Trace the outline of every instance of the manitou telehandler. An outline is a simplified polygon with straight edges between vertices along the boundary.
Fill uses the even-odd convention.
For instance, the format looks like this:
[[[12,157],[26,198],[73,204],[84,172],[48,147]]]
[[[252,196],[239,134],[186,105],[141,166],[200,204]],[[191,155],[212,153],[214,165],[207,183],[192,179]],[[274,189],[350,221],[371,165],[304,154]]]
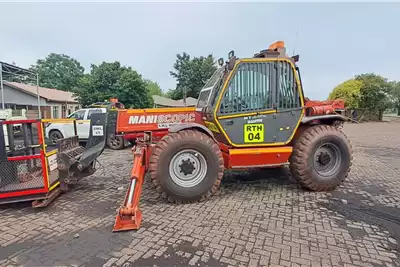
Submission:
[[[135,148],[131,182],[123,204],[116,217],[114,231],[138,229],[142,218],[138,205],[145,173],[149,170],[152,183],[172,202],[184,203],[203,200],[214,194],[219,188],[225,169],[267,168],[288,165],[294,178],[306,188],[317,191],[335,189],[347,176],[352,162],[352,148],[341,127],[346,118],[334,112],[337,102],[314,102],[304,98],[299,68],[295,65],[300,56],[287,57],[283,41],[278,41],[251,58],[236,59],[232,50],[229,54],[229,60],[224,64],[223,58],[218,61],[220,66],[208,81],[200,93],[196,110],[201,113],[201,117],[204,123],[189,123],[172,126],[164,137],[154,145],[151,144],[151,132],[146,132],[142,141]]]

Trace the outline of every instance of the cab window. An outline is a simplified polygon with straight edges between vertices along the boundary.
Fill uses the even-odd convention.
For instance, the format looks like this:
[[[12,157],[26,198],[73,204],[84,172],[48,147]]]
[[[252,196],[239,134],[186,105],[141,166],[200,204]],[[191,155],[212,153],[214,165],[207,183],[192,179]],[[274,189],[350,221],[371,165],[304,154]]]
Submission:
[[[90,119],[92,114],[97,113],[102,113],[102,110],[100,109],[90,109],[88,112],[87,119],[89,120]]]
[[[84,120],[84,118],[86,110],[79,110],[69,115],[68,118],[72,118],[78,120]]]
[[[250,63],[240,63],[236,72],[230,81],[222,99],[220,107],[220,114],[231,114],[238,113],[259,111],[271,109],[273,108],[273,101],[272,97],[274,92],[272,82],[274,63],[272,62]]]
[[[283,62],[278,62],[278,90],[277,97],[278,109],[284,110],[289,109],[299,108],[301,105],[300,98],[295,77],[295,73],[292,68],[290,64],[286,61],[281,61]]]

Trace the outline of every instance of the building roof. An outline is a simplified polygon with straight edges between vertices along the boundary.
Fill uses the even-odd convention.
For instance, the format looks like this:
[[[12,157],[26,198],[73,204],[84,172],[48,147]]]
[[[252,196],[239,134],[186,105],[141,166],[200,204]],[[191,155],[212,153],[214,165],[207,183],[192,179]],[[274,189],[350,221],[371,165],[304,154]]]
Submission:
[[[179,100],[175,100],[163,97],[156,95],[154,95],[152,96],[155,104],[158,105],[170,107],[185,107],[185,105],[183,101],[183,99]],[[197,99],[191,97],[187,97],[189,98],[186,98],[186,106],[196,106],[197,102]]]
[[[49,88],[39,87],[39,93],[40,97],[44,98],[49,101],[59,102],[78,103],[78,99],[74,96],[72,92],[68,92],[60,90],[54,89]],[[22,91],[32,95],[37,96],[37,87],[36,85],[32,85],[15,82],[11,82],[3,81],[3,84]]]
[[[195,98],[191,97],[187,97],[186,100],[186,105],[189,106],[196,106],[198,100]],[[179,100],[176,101],[183,103],[183,99]]]

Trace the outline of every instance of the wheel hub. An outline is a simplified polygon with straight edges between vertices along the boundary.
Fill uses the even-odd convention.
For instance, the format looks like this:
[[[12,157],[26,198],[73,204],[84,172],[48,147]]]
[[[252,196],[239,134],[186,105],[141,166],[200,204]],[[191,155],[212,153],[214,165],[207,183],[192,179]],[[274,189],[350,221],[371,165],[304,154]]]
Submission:
[[[182,160],[182,164],[178,166],[182,169],[179,171],[185,175],[192,174],[194,173],[192,172],[196,169],[195,164],[194,160],[193,162],[192,162],[189,158],[186,160]]]
[[[341,156],[339,148],[335,144],[331,143],[327,143],[322,145],[315,151],[314,158],[314,168],[316,172],[322,176],[328,177],[335,174],[339,170],[341,163]]]
[[[321,152],[319,155],[318,159],[319,163],[323,164],[321,165],[326,165],[330,162],[331,158],[332,157],[328,154],[330,153],[325,152]]]
[[[170,176],[174,183],[182,187],[193,187],[200,183],[205,178],[207,171],[207,163],[204,156],[196,150],[190,149],[180,151],[171,159],[169,167],[169,172]]]

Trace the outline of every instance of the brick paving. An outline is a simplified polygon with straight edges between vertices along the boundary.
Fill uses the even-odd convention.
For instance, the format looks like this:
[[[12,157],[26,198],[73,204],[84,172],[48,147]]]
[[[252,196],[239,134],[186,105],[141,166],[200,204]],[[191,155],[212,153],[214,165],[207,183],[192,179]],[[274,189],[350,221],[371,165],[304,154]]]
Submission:
[[[27,204],[14,204],[0,207],[0,266],[316,266],[400,266],[399,244],[400,240],[400,121],[387,123],[346,124],[345,130],[351,139],[355,152],[354,166],[348,179],[341,187],[330,193],[309,192],[301,188],[291,178],[286,168],[264,171],[226,173],[222,186],[221,194],[205,202],[186,205],[167,204],[149,184],[145,183],[141,205],[144,220],[140,231],[111,233],[116,212],[125,194],[131,167],[131,150],[116,151],[106,150],[100,160],[103,166],[94,176],[85,179],[72,191],[59,197],[52,205],[42,210],[34,210]]]

